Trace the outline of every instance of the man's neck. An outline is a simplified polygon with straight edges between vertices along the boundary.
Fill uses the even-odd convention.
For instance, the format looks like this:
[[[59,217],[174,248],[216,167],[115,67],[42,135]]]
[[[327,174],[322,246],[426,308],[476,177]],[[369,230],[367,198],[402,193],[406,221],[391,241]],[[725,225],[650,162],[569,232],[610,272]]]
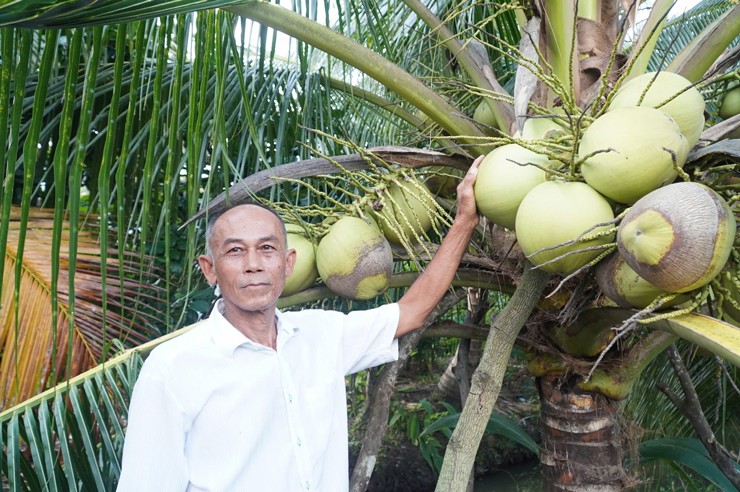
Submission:
[[[277,321],[274,308],[265,311],[249,312],[239,311],[223,301],[221,313],[237,330],[249,339],[254,342],[276,350],[277,326]]]

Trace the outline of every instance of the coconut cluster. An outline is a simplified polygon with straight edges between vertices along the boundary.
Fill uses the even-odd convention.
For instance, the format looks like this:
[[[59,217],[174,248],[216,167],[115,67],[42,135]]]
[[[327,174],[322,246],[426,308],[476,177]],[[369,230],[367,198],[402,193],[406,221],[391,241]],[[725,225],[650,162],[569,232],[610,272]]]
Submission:
[[[396,180],[381,191],[371,208],[366,209],[363,218],[346,216],[325,221],[326,232],[317,247],[300,227],[288,226],[288,246],[297,250],[297,263],[293,273],[287,280],[283,295],[290,295],[310,287],[318,276],[332,292],[349,299],[362,300],[371,299],[389,288],[393,264],[391,243],[407,246],[421,240],[433,225],[435,200],[425,185],[414,178]]]
[[[510,144],[499,147],[487,155],[481,163],[475,187],[476,202],[480,212],[495,224],[515,231],[521,249],[534,265],[551,273],[569,275],[593,263],[616,245],[618,250],[597,265],[596,278],[602,291],[616,303],[623,306],[646,307],[661,295],[674,294],[672,303],[685,301],[687,297],[679,295],[704,286],[719,274],[731,253],[736,234],[735,218],[727,203],[709,187],[693,182],[674,183],[704,127],[704,100],[689,81],[674,73],[660,72],[635,77],[612,94],[608,108],[583,131],[574,150],[574,159],[579,165],[583,181],[565,181],[560,172],[563,165],[527,143],[550,138],[554,130],[560,136],[568,130],[548,119],[528,119],[520,136],[523,145]],[[615,228],[615,213],[629,206],[629,211]]]

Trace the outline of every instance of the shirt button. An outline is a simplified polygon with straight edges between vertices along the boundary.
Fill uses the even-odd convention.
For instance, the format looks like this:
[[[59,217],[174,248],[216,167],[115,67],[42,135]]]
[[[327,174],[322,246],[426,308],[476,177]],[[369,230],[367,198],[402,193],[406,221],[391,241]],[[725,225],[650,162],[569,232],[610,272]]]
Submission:
[[[292,403],[293,399],[292,398],[292,394],[290,394],[289,393],[288,398],[289,403]]]
[[[302,443],[301,439],[299,437],[297,440],[297,445],[300,447]]]
[[[310,488],[310,483],[308,482],[306,482],[305,485],[306,490],[309,490]]]

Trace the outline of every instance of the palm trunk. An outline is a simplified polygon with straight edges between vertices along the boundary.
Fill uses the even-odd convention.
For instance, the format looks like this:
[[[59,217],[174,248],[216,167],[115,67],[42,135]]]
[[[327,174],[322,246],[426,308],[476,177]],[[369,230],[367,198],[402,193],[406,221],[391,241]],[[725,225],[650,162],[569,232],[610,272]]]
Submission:
[[[569,381],[563,381],[560,377],[545,376],[538,379],[541,407],[542,442],[540,455],[543,477],[543,491],[590,491],[606,492],[626,489],[628,478],[624,466],[624,438],[618,424],[618,402],[599,394],[586,392],[577,388]]]

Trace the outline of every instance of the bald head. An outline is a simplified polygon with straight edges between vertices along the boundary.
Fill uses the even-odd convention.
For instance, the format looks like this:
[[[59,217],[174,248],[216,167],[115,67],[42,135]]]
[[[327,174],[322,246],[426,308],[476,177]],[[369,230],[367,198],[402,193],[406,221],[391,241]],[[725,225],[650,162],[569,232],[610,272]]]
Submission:
[[[279,222],[282,233],[282,237],[284,245],[287,250],[287,234],[284,222],[277,212],[270,208],[261,204],[255,203],[244,203],[240,204],[235,204],[224,208],[209,215],[206,230],[206,256],[212,256],[212,244],[213,232],[220,218],[242,207],[251,207],[268,212],[273,215],[275,219]],[[249,227],[249,224],[245,224],[244,227]]]

